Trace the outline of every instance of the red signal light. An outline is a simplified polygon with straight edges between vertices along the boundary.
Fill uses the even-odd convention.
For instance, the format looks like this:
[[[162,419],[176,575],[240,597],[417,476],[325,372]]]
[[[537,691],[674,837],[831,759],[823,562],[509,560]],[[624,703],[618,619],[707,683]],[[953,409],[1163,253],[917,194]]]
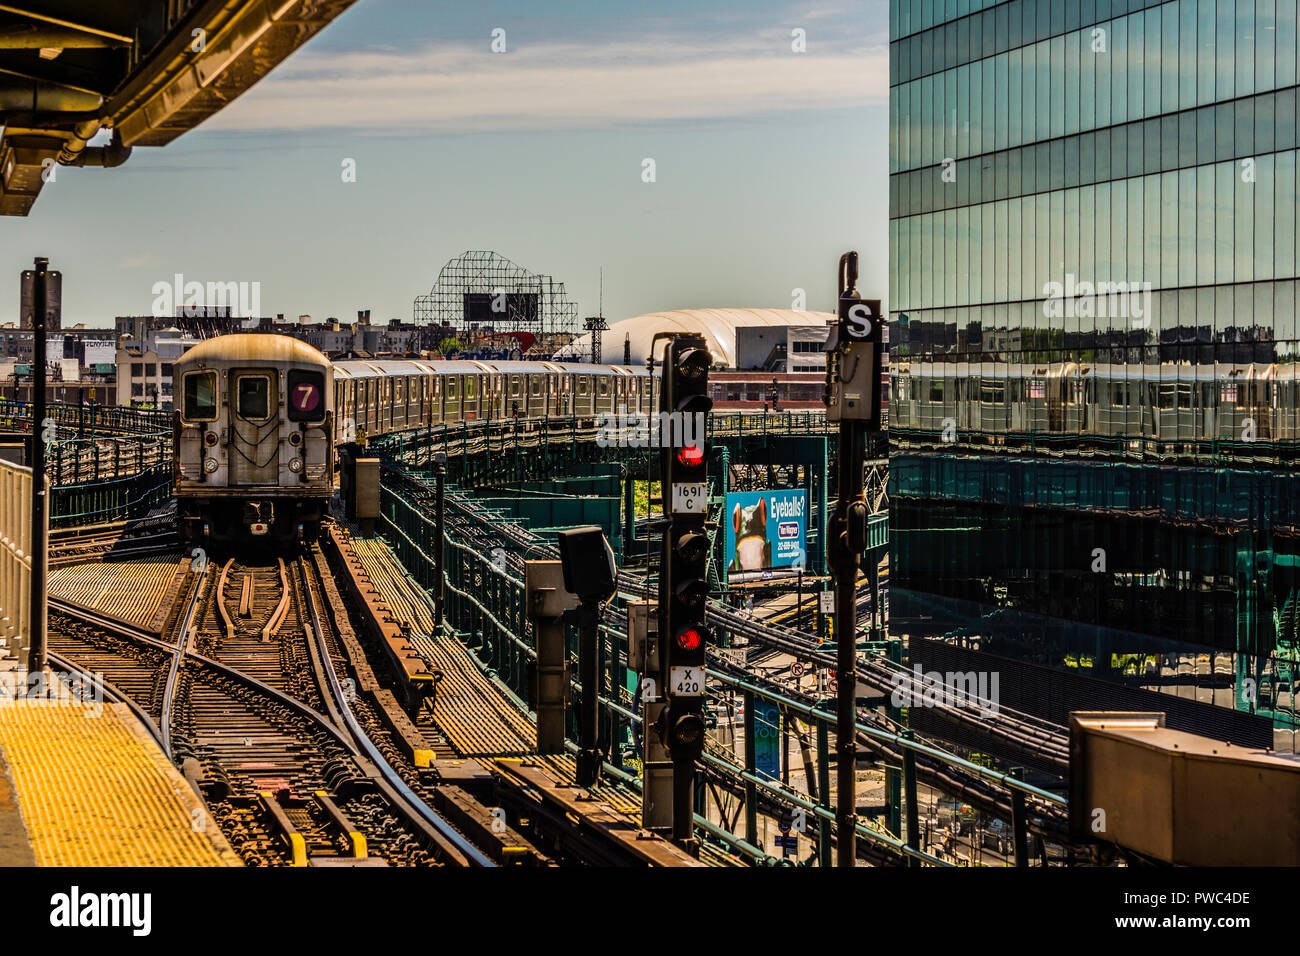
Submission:
[[[212,446],[217,443],[218,437],[214,432],[207,432],[204,437],[205,445]]]
[[[704,462],[704,452],[702,448],[696,445],[691,445],[679,450],[676,457],[682,465],[690,467],[697,467]]]
[[[688,627],[677,634],[676,641],[679,647],[686,651],[694,651],[699,649],[703,642],[703,635],[699,630],[693,627]]]

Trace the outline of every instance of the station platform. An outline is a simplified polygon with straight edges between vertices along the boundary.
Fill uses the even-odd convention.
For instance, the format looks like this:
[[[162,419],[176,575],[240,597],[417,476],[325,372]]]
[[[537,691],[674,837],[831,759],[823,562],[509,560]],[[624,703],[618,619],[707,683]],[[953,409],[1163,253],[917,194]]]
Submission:
[[[242,864],[214,823],[209,823],[201,801],[128,708],[122,705],[15,701],[0,701],[0,866],[238,866]]]

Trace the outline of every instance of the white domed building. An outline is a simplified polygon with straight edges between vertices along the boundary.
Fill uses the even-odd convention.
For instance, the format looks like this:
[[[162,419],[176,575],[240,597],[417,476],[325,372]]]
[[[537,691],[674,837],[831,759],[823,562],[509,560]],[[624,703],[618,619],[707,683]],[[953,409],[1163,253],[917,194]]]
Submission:
[[[740,371],[769,372],[824,371],[823,347],[833,313],[774,309],[723,308],[664,311],[646,314],[615,322],[601,334],[602,362],[622,365],[626,356],[632,364],[645,364],[654,336],[660,332],[698,332],[704,335],[716,365]],[[591,361],[592,332],[580,336],[556,353],[555,359],[561,361]]]

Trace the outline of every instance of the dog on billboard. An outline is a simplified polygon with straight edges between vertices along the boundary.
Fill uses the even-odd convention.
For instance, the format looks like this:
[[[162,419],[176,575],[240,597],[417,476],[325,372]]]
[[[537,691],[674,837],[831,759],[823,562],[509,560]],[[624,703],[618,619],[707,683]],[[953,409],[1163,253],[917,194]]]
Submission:
[[[736,542],[734,555],[727,572],[763,570],[770,568],[772,560],[771,547],[767,532],[767,523],[769,512],[766,498],[761,498],[754,504],[745,508],[738,504],[733,508],[732,519]]]

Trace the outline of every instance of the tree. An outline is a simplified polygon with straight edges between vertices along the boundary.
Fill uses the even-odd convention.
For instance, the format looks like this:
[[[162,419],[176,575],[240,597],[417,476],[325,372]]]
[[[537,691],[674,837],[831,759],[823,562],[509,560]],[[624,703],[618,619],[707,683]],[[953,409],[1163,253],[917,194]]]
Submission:
[[[454,337],[445,337],[439,343],[438,349],[441,354],[446,355],[464,350],[464,346],[458,338]]]

